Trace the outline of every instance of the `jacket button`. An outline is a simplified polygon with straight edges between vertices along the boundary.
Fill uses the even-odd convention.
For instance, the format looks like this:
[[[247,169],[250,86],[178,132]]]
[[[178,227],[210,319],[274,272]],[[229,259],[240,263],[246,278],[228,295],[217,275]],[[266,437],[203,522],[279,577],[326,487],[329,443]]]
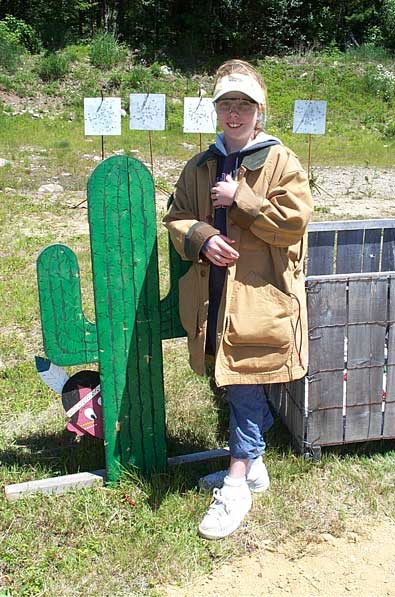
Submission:
[[[206,275],[206,270],[204,269],[202,269],[200,273],[201,277],[205,277]]]

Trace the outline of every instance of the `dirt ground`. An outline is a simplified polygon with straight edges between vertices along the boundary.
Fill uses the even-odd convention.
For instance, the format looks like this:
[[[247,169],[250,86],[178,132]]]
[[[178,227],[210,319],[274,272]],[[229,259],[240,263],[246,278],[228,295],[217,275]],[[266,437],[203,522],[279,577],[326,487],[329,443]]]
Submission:
[[[357,219],[366,218],[373,219],[395,217],[395,169],[391,168],[384,169],[380,168],[351,166],[343,167],[317,167],[313,168],[313,175],[317,185],[313,190],[316,212],[314,219]],[[175,183],[183,163],[167,159],[159,161],[155,164],[155,173],[168,181],[171,186]],[[157,190],[157,203],[160,207],[165,208],[168,196]]]
[[[163,587],[162,597],[276,597],[395,597],[395,544],[393,538],[395,523],[388,520],[361,523],[358,531],[349,531],[340,539],[328,534],[318,535],[317,542],[305,544],[292,540],[274,549],[269,544],[257,552],[244,556],[237,562],[224,565],[211,574],[183,587]]]

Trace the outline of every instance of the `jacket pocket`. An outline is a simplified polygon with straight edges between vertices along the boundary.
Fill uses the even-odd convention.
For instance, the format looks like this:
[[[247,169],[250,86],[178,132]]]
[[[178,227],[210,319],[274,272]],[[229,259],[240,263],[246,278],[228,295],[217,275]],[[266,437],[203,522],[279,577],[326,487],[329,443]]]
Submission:
[[[195,338],[197,334],[198,330],[199,298],[198,274],[195,267],[192,265],[186,274],[183,275],[179,280],[179,314],[181,323],[189,338]]]
[[[228,313],[227,324],[224,339],[228,345],[243,346],[272,347],[286,353],[291,343],[292,330],[291,325],[292,299],[274,286],[264,281],[259,275],[252,273],[242,282],[235,281]]]

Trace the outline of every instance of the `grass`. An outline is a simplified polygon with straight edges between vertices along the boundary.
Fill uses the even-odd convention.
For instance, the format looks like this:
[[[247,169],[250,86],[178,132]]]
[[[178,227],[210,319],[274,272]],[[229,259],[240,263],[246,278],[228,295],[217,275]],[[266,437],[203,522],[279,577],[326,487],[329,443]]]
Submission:
[[[278,421],[268,435],[267,461],[272,481],[272,491],[255,502],[251,517],[237,534],[220,543],[205,542],[196,535],[196,524],[207,507],[209,498],[195,489],[198,476],[221,466],[224,462],[172,468],[166,473],[146,481],[128,472],[117,486],[73,493],[57,498],[40,496],[10,504],[0,499],[0,595],[37,596],[80,595],[88,590],[100,596],[160,596],[162,582],[184,582],[250,550],[256,549],[268,538],[274,545],[290,535],[313,542],[325,531],[340,537],[345,529],[385,515],[395,520],[394,474],[395,454],[393,442],[325,450],[321,462],[311,463],[293,454],[287,432]],[[0,168],[0,294],[2,298],[0,322],[0,485],[104,467],[103,445],[88,436],[78,442],[64,430],[65,420],[59,397],[43,385],[35,372],[33,356],[42,352],[34,262],[40,249],[53,242],[65,242],[77,253],[81,269],[84,306],[87,316],[94,319],[86,207],[72,208],[83,199],[86,180],[100,152],[100,138],[84,138],[80,111],[74,108],[80,100],[82,74],[92,76],[86,50],[73,48],[71,72],[80,71],[80,80],[68,75],[63,83],[54,82],[51,99],[68,89],[76,92],[69,106],[34,119],[26,113],[11,117],[8,108],[0,109],[0,156],[12,160],[12,165]],[[392,107],[364,89],[358,75],[365,63],[354,64],[349,57],[327,58],[317,65],[311,57],[266,61],[261,67],[268,81],[273,112],[270,131],[279,134],[306,160],[307,140],[290,132],[293,99],[309,93],[313,65],[317,76],[317,97],[330,100],[328,135],[313,139],[313,157],[316,164],[393,166],[394,139],[385,140],[379,125]],[[213,395],[207,379],[198,378],[189,370],[185,340],[167,340],[163,345],[169,455],[216,447],[226,442],[227,411],[224,404]],[[153,133],[156,175],[158,184],[169,191],[183,162],[196,150],[183,147],[182,143],[198,145],[198,136],[181,134],[181,104],[171,103],[168,130]],[[124,120],[122,137],[105,138],[106,153],[121,150],[149,159],[147,134],[128,131]],[[172,87],[174,100],[196,92],[197,80],[176,73],[168,83],[154,68],[149,76],[161,90]],[[39,104],[49,87],[33,79],[33,71],[26,71],[14,89],[14,93],[29,89]],[[165,294],[168,283],[166,233],[160,227],[159,240],[161,293]],[[66,192],[58,196],[37,193],[38,187],[45,182],[61,182]],[[127,89],[128,72],[120,69],[118,88]],[[316,211],[321,218],[332,218],[325,205]],[[141,72],[134,75],[136,85],[143,85]]]

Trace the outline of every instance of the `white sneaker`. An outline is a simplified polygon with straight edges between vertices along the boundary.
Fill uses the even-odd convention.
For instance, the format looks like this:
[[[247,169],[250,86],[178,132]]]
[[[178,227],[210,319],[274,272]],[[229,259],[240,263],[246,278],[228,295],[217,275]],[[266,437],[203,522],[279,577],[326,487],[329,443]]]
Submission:
[[[261,457],[259,457],[255,460],[249,461],[246,478],[250,490],[255,493],[261,493],[267,490],[270,485],[270,481],[266,467]],[[222,470],[207,475],[199,479],[198,484],[199,488],[206,491],[211,491],[215,488],[220,488],[223,486],[224,480],[229,470]]]
[[[207,539],[221,539],[233,533],[240,525],[244,518],[251,508],[252,502],[251,494],[247,484],[243,482],[243,485],[237,488],[226,486],[221,489],[215,488],[213,492],[213,496],[214,500],[200,524],[198,529],[201,536]]]

